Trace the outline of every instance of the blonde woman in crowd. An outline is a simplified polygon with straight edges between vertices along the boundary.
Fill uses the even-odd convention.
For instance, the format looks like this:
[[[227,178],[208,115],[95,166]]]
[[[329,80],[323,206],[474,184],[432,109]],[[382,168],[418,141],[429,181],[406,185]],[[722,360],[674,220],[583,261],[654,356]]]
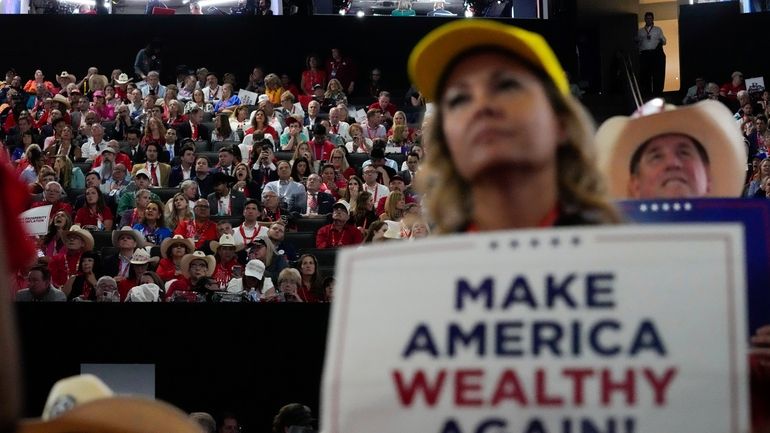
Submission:
[[[553,52],[541,36],[513,26],[485,20],[461,20],[444,25],[428,34],[414,49],[409,60],[409,71],[412,80],[429,101],[435,101],[436,108],[427,137],[430,150],[417,181],[425,195],[423,204],[439,233],[609,223],[619,218],[607,200],[602,179],[594,163],[593,127],[585,111],[570,94],[568,80]]]

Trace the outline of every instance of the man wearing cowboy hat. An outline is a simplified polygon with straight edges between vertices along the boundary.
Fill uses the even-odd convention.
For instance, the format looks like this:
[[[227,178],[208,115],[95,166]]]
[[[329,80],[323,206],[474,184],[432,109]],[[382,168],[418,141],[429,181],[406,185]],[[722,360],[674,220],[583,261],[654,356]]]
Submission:
[[[217,264],[213,273],[213,277],[217,282],[221,290],[226,289],[229,282],[232,278],[240,278],[242,274],[238,272],[234,272],[233,268],[238,267],[242,267],[238,260],[236,253],[244,248],[243,244],[237,243],[232,235],[228,234],[223,234],[219,240],[211,243],[211,248],[217,260]]]
[[[66,294],[52,285],[51,280],[51,275],[49,269],[43,265],[36,265],[31,268],[28,274],[28,288],[20,290],[16,295],[16,302],[66,302],[67,298]]]
[[[117,78],[115,78],[114,86],[116,95],[119,98],[124,101],[127,99],[127,84],[134,79],[128,77],[127,73],[120,73]]]
[[[746,148],[742,135],[729,110],[720,103],[711,100],[679,108],[665,105],[661,99],[655,99],[642,106],[633,117],[618,116],[607,120],[597,131],[596,139],[599,150],[599,166],[607,179],[611,195],[618,199],[638,199],[712,197],[739,197],[742,190],[746,167]]]
[[[71,276],[77,275],[80,257],[83,252],[93,250],[94,244],[94,239],[90,232],[83,229],[78,225],[73,225],[63,236],[67,250],[65,252],[55,255],[50,261],[48,265],[51,275],[51,281],[55,287],[62,287]]]
[[[212,183],[214,191],[207,197],[211,211],[218,216],[238,216],[243,215],[246,199],[243,193],[238,191],[233,190],[230,186],[236,182],[235,178],[220,172],[215,172],[212,176]]]
[[[128,226],[124,226],[119,230],[112,231],[112,246],[118,250],[116,254],[106,257],[103,263],[104,274],[113,277],[118,283],[129,276],[129,272],[131,258],[137,247],[144,247],[146,243],[144,238],[140,232]]]
[[[201,251],[196,251],[192,253],[185,255],[182,260],[181,267],[182,275],[168,287],[166,298],[171,301],[175,292],[180,292],[191,291],[194,286],[203,278],[207,277],[211,277],[216,266],[215,256],[207,255]]]

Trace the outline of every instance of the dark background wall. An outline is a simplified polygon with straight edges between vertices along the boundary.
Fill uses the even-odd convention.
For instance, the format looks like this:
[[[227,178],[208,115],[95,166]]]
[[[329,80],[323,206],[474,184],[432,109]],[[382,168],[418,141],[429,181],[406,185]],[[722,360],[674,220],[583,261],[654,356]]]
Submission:
[[[310,406],[317,415],[329,309],[329,305],[204,304],[17,304],[25,398],[24,417],[40,417],[51,386],[59,379],[80,373],[80,363],[147,363],[156,365],[156,398],[170,402],[186,411],[209,411],[219,420],[219,412],[230,410],[238,414],[246,433],[269,432],[272,418],[284,403],[301,402]]]
[[[118,15],[114,16],[86,16],[0,15],[0,26],[7,35],[29,35],[32,29],[41,29],[42,36],[38,38],[39,52],[21,37],[15,42],[6,39],[0,59],[0,72],[13,67],[29,80],[37,67],[42,68],[50,80],[64,69],[82,79],[89,66],[97,66],[106,76],[115,68],[132,72],[135,54],[155,36],[163,40],[163,60],[162,83],[173,82],[175,65],[183,64],[193,67],[205,66],[221,75],[225,72],[235,72],[240,84],[245,84],[253,65],[264,65],[267,72],[288,72],[297,85],[308,54],[315,51],[326,60],[332,47],[340,47],[359,64],[359,83],[366,78],[372,67],[380,67],[391,89],[405,91],[410,87],[406,75],[406,62],[411,49],[427,32],[449,20],[440,18],[412,17],[390,17],[318,16],[313,17],[163,16]],[[506,20],[511,23],[543,34],[553,46],[568,69],[574,64],[574,42],[570,25],[562,21],[520,20]]]

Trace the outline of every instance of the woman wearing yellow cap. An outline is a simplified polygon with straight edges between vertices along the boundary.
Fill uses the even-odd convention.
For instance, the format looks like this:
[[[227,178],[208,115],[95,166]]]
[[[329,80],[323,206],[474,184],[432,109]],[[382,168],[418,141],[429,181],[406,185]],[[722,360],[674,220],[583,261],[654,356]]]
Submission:
[[[485,20],[460,20],[440,27],[429,34],[416,46],[409,59],[409,75],[425,97],[437,105],[427,134],[429,153],[419,181],[425,193],[424,203],[439,232],[509,229],[614,222],[618,216],[605,199],[601,178],[593,163],[593,126],[586,113],[570,94],[566,76],[553,52],[541,36],[515,27]]]

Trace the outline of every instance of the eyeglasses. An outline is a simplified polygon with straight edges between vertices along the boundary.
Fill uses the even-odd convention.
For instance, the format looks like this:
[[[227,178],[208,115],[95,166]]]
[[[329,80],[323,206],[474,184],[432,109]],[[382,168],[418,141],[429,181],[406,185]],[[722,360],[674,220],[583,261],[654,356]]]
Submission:
[[[202,268],[207,269],[208,267],[208,265],[207,264],[199,263],[192,263],[194,264],[190,264],[189,267],[190,269],[197,268]]]

